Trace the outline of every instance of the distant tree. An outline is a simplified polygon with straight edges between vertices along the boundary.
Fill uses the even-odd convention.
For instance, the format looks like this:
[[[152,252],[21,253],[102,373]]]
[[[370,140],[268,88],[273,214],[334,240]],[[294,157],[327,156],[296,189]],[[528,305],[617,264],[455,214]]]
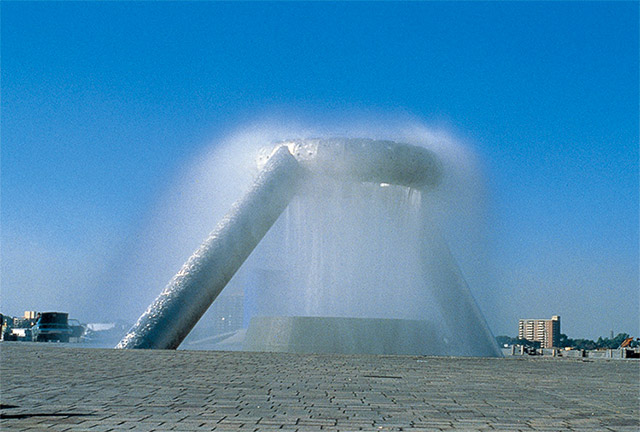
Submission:
[[[568,339],[573,342],[572,343],[572,347],[577,349],[592,350],[597,348],[596,342],[586,339]]]
[[[541,347],[541,343],[538,341],[532,341],[525,339],[517,339],[517,343],[518,345],[522,345],[533,348],[538,349]]]
[[[503,336],[497,336],[496,338],[496,342],[497,342],[499,346],[509,345],[513,345],[516,344],[517,338],[515,338],[507,336],[501,335]]]
[[[596,348],[616,349],[620,347],[623,341],[630,336],[626,333],[620,333],[611,339],[609,338],[604,338],[600,337],[596,342]]]
[[[521,345],[533,348],[540,348],[541,344],[537,341],[530,341],[526,339],[520,339],[512,337],[506,336],[497,336],[496,341],[500,346],[509,345]]]
[[[620,347],[622,343],[625,339],[629,338],[629,334],[625,333],[620,333],[613,339],[615,342],[615,348],[620,348]]]
[[[573,346],[573,340],[568,338],[569,337],[565,334],[560,334],[558,342],[558,348],[574,347]]]
[[[557,343],[557,348],[569,348],[589,350],[602,349],[618,349],[624,340],[630,336],[626,333],[620,333],[613,338],[607,338],[599,337],[597,341],[586,339],[571,339],[565,334],[561,334]],[[496,339],[497,343],[501,346],[505,345],[521,345],[534,348],[540,348],[540,342],[532,341],[525,339],[520,339],[507,336],[497,336]],[[630,347],[636,347],[640,346],[640,338],[638,338],[630,344]]]

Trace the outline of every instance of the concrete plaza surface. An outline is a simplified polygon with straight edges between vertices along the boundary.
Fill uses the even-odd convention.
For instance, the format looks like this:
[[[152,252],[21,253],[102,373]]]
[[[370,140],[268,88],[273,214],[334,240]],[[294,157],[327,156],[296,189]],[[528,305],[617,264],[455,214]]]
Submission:
[[[0,343],[1,390],[0,431],[102,431],[117,430],[163,431],[172,430],[260,431],[451,430],[480,431],[491,430],[514,431],[639,431],[640,362],[636,360],[611,360],[528,358],[449,358],[406,356],[335,355],[197,351],[135,351],[71,348],[48,344],[8,343]]]

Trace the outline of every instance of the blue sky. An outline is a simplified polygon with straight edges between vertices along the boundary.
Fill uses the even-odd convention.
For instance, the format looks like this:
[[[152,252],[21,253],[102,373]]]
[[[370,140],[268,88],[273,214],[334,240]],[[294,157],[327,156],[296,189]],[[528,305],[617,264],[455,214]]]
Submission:
[[[248,3],[201,2],[1,2],[2,117],[1,210],[2,269],[1,306],[3,313],[21,314],[23,309],[60,309],[74,299],[72,314],[86,320],[101,313],[86,292],[136,289],[104,286],[104,273],[113,273],[154,206],[194,155],[237,128],[270,116],[320,123],[352,117],[400,117],[448,130],[468,143],[479,155],[489,182],[491,239],[498,307],[486,314],[495,334],[514,334],[518,317],[563,316],[563,331],[570,336],[595,338],[613,332],[639,333],[638,219],[638,2],[318,2]]]

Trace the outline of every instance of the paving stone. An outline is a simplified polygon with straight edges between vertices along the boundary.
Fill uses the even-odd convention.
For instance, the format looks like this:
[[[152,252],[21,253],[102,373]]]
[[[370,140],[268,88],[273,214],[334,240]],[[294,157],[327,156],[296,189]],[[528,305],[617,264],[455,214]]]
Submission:
[[[254,431],[447,431],[636,431],[640,430],[640,363],[636,360],[601,360],[520,358],[514,359],[446,358],[407,356],[335,355],[304,355],[273,353],[162,351],[81,349],[48,344],[1,343],[0,348],[0,416],[0,431],[159,431],[179,430]]]

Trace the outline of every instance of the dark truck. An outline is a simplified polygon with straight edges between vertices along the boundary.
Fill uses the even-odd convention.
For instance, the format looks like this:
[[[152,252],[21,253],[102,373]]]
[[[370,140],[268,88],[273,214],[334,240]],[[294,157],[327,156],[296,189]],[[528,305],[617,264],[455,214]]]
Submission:
[[[44,312],[39,315],[34,326],[31,328],[33,340],[39,342],[53,341],[68,342],[73,330],[69,325],[68,320],[68,313],[56,312]]]

